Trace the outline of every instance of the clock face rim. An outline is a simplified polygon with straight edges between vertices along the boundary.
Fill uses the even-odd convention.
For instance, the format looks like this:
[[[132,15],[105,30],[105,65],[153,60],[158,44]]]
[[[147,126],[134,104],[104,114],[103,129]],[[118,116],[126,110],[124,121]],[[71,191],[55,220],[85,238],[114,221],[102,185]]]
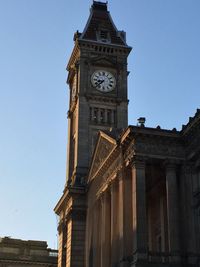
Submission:
[[[91,78],[91,82],[93,87],[97,90],[104,93],[108,93],[114,90],[116,86],[116,79],[114,75],[109,71],[103,69],[99,69],[97,70],[96,70],[92,73]],[[103,75],[106,77],[106,81],[104,79],[104,83],[102,79],[102,82],[102,83],[98,85],[96,83],[98,82],[94,80],[94,76],[98,74],[96,73],[102,73],[102,72],[107,74],[107,76]],[[109,79],[108,76],[111,77],[112,81],[112,84],[108,85],[107,83],[109,83]],[[102,78],[100,78],[101,81]],[[105,83],[105,82],[106,82],[106,86]],[[102,74],[101,76],[103,76]]]

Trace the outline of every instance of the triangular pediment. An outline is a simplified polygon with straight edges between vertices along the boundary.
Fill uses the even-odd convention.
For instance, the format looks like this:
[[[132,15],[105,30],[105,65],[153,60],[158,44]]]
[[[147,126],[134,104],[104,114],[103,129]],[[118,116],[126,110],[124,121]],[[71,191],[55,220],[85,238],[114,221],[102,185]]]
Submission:
[[[117,145],[116,140],[111,137],[105,133],[101,131],[100,130],[99,134],[95,149],[93,155],[90,169],[89,173],[88,180],[89,181],[93,180],[98,171],[101,167],[108,157],[110,155]]]
[[[106,57],[102,56],[97,56],[99,57],[95,57],[90,60],[90,63],[96,65],[96,66],[98,65],[105,66],[116,67],[116,61],[111,58]]]

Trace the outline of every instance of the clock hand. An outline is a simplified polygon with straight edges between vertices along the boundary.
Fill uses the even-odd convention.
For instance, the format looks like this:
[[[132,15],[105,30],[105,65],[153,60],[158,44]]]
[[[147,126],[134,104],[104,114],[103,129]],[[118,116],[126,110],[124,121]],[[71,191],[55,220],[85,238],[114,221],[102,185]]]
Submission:
[[[95,88],[104,82],[104,80],[101,80],[100,82],[96,84]]]

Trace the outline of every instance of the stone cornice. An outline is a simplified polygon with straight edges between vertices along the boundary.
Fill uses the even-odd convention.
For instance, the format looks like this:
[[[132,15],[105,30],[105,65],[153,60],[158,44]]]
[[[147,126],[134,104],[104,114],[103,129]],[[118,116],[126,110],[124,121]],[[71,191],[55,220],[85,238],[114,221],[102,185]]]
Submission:
[[[174,129],[174,130],[161,129],[160,127],[154,128],[149,127],[133,126],[129,126],[130,129],[133,135],[136,136],[137,134],[142,135],[148,135],[164,137],[164,136],[167,137],[179,138],[180,136],[180,132]]]
[[[182,125],[182,128],[181,133],[183,136],[187,135],[190,130],[194,127],[196,126],[196,125],[200,120],[200,109],[197,109],[196,113],[195,113],[194,117],[190,117],[189,119],[189,123],[188,121],[187,125]]]
[[[161,159],[170,158],[183,160],[185,157],[184,145],[179,132],[150,128],[133,126],[129,126],[122,135],[120,141],[123,147],[124,160],[126,161],[126,165],[130,164],[129,163],[135,155],[143,157],[152,158],[159,158]]]
[[[96,100],[99,104],[99,102],[107,103],[120,104],[122,102],[124,102],[128,104],[129,101],[127,100],[125,100],[121,98],[119,98],[115,96],[109,95],[103,96],[99,96],[91,94],[85,94],[85,96],[87,100],[91,100],[95,102]]]
[[[81,206],[79,207],[75,207],[70,209],[68,213],[66,214],[65,219],[66,222],[71,219],[75,220],[79,220],[80,222],[80,220],[85,221],[86,217],[86,207]]]
[[[69,186],[67,186],[64,191],[62,196],[59,200],[54,209],[54,211],[58,216],[60,213],[64,208],[67,204],[67,203],[72,196],[76,194],[79,194],[84,195],[86,191],[85,187]]]
[[[97,193],[97,198],[104,192],[105,192],[108,187],[118,178],[120,178],[119,172],[122,170],[123,166],[123,160],[120,151],[121,151],[120,149],[116,149],[114,153],[108,158],[104,164],[100,170],[99,168],[99,173],[97,174],[96,179],[101,179],[102,181],[99,191]]]
[[[80,50],[78,42],[76,41],[72,52],[71,56],[67,65],[67,68],[65,68],[69,71],[72,65],[74,65],[77,59],[80,55],[80,51],[79,53]]]
[[[115,48],[118,49],[124,49],[122,50],[126,51],[126,55],[127,55],[131,52],[132,48],[133,47],[128,46],[110,43],[99,43],[98,41],[92,40],[88,40],[84,39],[84,40],[79,39],[78,42],[80,46],[83,44],[84,44],[88,45],[88,43],[91,47],[88,47],[89,51],[90,50],[92,46],[92,45],[94,46],[101,47],[99,46],[106,47],[107,47],[115,49]],[[118,51],[114,52],[116,53],[112,53],[114,54],[118,54]]]

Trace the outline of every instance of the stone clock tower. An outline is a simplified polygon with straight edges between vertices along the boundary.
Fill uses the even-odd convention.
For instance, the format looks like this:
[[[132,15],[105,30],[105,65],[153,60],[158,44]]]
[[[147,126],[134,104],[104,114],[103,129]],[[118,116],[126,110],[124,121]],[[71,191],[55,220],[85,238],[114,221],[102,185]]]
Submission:
[[[126,43],[125,32],[117,30],[107,9],[107,4],[94,1],[91,9],[89,18],[84,30],[82,33],[76,32],[74,36],[75,45],[67,67],[68,73],[68,82],[70,90],[70,105],[68,115],[69,122],[68,147],[68,169],[67,174],[68,184],[75,185],[84,184],[90,162],[98,131],[101,130],[119,129],[127,127],[127,106],[128,102],[127,97],[127,57],[131,49]]]
[[[69,84],[70,96],[68,116],[68,148],[67,171],[66,183],[63,195],[55,208],[55,212],[59,215],[60,221],[58,229],[59,233],[59,258],[58,267],[69,266],[84,266],[85,227],[87,210],[86,209],[86,195],[85,191],[87,180],[88,170],[99,131],[116,131],[127,127],[128,123],[127,112],[128,101],[127,94],[127,58],[131,50],[126,41],[126,34],[122,31],[118,31],[107,9],[107,3],[93,1],[90,12],[90,16],[82,33],[77,31],[74,36],[74,47],[67,66],[68,74],[67,83]],[[77,231],[79,231],[78,238],[76,236]]]

